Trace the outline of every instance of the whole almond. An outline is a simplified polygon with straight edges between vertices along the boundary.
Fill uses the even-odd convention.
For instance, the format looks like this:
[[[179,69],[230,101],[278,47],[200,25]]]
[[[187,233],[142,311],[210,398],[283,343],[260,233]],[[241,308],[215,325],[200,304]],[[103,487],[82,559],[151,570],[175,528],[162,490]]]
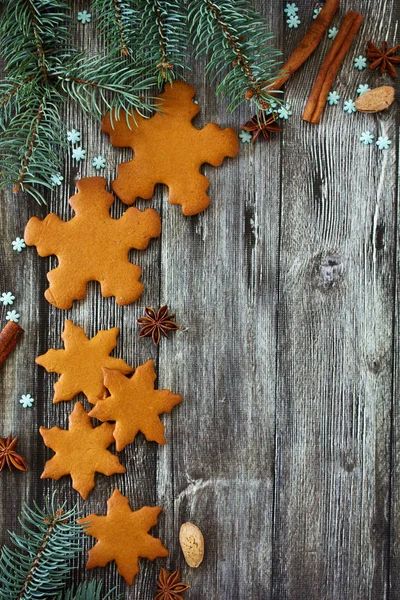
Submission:
[[[381,86],[365,93],[358,97],[355,103],[355,106],[358,111],[366,113],[375,113],[386,109],[394,102],[394,88],[390,86]]]
[[[180,528],[179,539],[180,545],[187,563],[190,567],[195,568],[199,567],[199,566],[203,560],[204,554],[204,538],[199,528],[195,525],[189,522],[185,522]]]

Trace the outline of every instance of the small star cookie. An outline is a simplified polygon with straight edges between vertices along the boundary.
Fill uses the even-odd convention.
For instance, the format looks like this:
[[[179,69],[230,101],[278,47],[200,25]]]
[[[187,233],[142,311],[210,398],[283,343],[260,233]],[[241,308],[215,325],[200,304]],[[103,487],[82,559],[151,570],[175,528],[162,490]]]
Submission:
[[[90,411],[89,415],[103,421],[115,421],[114,435],[117,451],[121,451],[126,445],[133,442],[139,431],[143,433],[148,441],[155,441],[160,444],[165,444],[164,427],[158,415],[165,412],[170,412],[175,405],[179,404],[182,400],[181,396],[173,393],[169,390],[154,390],[154,383],[157,375],[154,370],[154,362],[150,360],[138,367],[131,378],[126,377],[120,372],[115,370],[103,369],[104,375],[104,385],[112,395],[101,401]]]
[[[116,488],[107,503],[107,516],[92,514],[77,521],[85,527],[86,533],[98,540],[94,547],[89,550],[89,557],[86,568],[90,569],[100,566],[104,566],[115,559],[119,573],[130,586],[133,582],[135,577],[139,570],[139,557],[153,560],[159,557],[167,557],[169,553],[160,540],[148,534],[149,530],[156,525],[162,508],[158,506],[154,507],[143,507],[135,512],[131,510],[128,499]]]
[[[191,122],[200,110],[199,106],[192,100],[195,94],[194,88],[184,82],[178,81],[171,84],[167,84],[164,91],[159,97],[159,111],[150,118],[144,118],[137,113],[127,121],[126,114],[122,110],[118,121],[114,118],[112,123],[109,111],[103,119],[102,130],[110,135],[111,144],[117,147],[131,147],[134,151],[134,158],[129,162],[120,164],[117,178],[112,184],[113,190],[124,203],[131,204],[139,197],[145,199],[153,198],[155,184],[160,183],[167,185],[169,189],[169,204],[181,204],[183,214],[187,216],[198,214],[208,207],[210,200],[206,192],[209,186],[209,179],[200,173],[201,164],[207,163],[216,167],[221,165],[225,157],[235,157],[239,150],[238,136],[232,128],[221,129],[214,123],[209,123],[200,131]]]
[[[69,429],[65,430],[58,427],[47,429],[41,426],[39,430],[43,438],[44,444],[55,452],[55,456],[46,462],[41,478],[59,479],[65,475],[71,475],[73,488],[80,493],[85,500],[95,485],[95,472],[109,476],[115,473],[125,473],[126,469],[120,463],[118,458],[106,449],[114,442],[113,433],[114,425],[106,423],[94,428],[90,418],[80,402],[76,402],[73,412],[69,416]]]

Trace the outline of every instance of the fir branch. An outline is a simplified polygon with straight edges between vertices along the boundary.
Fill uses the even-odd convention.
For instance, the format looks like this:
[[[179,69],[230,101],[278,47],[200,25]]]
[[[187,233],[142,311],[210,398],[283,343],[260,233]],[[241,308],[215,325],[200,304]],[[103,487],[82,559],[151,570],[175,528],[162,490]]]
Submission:
[[[94,0],[92,4],[92,10],[97,19],[99,29],[105,37],[106,43],[106,51],[116,54],[122,54],[123,57],[134,57],[137,49],[137,42],[140,31],[141,14],[134,5],[133,0]]]
[[[214,74],[214,79],[226,72],[217,88],[217,93],[229,98],[229,109],[233,111],[246,100],[252,101],[261,112],[266,111],[272,101],[277,102],[277,98],[269,93],[279,72],[277,61],[281,53],[269,43],[273,37],[260,15],[253,10],[247,0],[238,0],[234,3],[229,0],[189,0],[189,20],[192,40],[198,54],[204,54],[210,56],[206,71]]]
[[[115,588],[113,589],[103,597],[102,595],[102,581],[98,582],[94,580],[86,583],[81,583],[75,591],[72,588],[61,594],[60,595],[57,600],[111,600],[111,594],[114,594]],[[121,598],[123,596],[114,597],[114,600],[117,600],[117,598]]]

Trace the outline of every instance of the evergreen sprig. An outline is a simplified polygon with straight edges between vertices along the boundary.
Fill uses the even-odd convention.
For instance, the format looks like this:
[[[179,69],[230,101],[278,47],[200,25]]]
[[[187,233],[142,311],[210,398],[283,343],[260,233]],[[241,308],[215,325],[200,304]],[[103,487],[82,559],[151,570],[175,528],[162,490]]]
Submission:
[[[81,553],[83,545],[83,528],[77,524],[78,512],[76,507],[66,511],[65,505],[57,507],[54,498],[46,501],[44,511],[35,504],[33,508],[25,505],[19,520],[23,535],[12,532],[8,532],[14,548],[3,546],[0,555],[0,600],[101,600],[102,583],[95,581],[83,583],[74,591],[73,589],[65,590],[65,585],[71,573],[73,560]],[[113,590],[102,599],[110,598]]]
[[[233,112],[239,105],[248,100],[255,104],[257,110],[265,114],[272,102],[279,102],[276,96],[271,95],[274,80],[278,75],[277,65],[282,53],[269,43],[274,37],[261,17],[251,6],[247,0],[188,0],[189,22],[193,44],[198,54],[203,54],[209,57],[206,71],[215,79],[223,76],[217,88],[217,93],[229,100],[229,110]]]

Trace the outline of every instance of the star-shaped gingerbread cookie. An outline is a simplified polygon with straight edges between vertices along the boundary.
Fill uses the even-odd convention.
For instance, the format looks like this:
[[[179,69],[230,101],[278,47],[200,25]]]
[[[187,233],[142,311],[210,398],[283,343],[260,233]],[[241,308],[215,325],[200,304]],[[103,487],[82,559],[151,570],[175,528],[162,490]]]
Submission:
[[[76,215],[67,223],[51,212],[43,221],[34,216],[30,219],[25,229],[24,238],[27,246],[36,246],[40,256],[57,255],[60,265],[47,274],[50,285],[45,294],[46,299],[55,306],[62,309],[70,308],[74,300],[80,300],[86,297],[87,282],[99,281],[103,297],[115,296],[117,304],[123,306],[136,300],[143,292],[143,285],[139,280],[142,269],[129,261],[128,254],[131,249],[143,250],[148,246],[150,239],[160,236],[161,228],[159,214],[153,209],[140,210],[136,208],[128,209],[120,219],[113,219],[110,215],[110,208],[114,201],[114,196],[106,191],[106,180],[101,177],[83,178],[77,182],[78,193],[71,197],[70,204]]]
[[[46,446],[54,450],[55,454],[45,465],[41,478],[59,479],[65,475],[70,475],[72,479],[72,486],[85,500],[95,485],[95,472],[109,476],[115,473],[125,473],[126,469],[120,463],[118,458],[106,449],[114,442],[113,433],[114,425],[106,423],[94,428],[91,420],[81,403],[77,401],[73,411],[69,416],[69,429],[65,430],[58,427],[48,428],[40,427],[40,433]]]
[[[202,129],[197,129],[191,122],[200,110],[199,105],[193,102],[195,91],[193,87],[180,81],[165,85],[165,90],[159,97],[159,111],[149,119],[136,114],[127,121],[126,114],[122,111],[119,119],[111,122],[110,113],[105,114],[101,129],[109,134],[112,145],[119,147],[131,147],[134,151],[134,158],[129,162],[120,164],[117,178],[112,184],[113,190],[124,203],[131,204],[139,197],[145,199],[153,198],[155,184],[160,183],[167,185],[169,189],[169,203],[181,205],[183,214],[187,216],[196,214],[206,209],[210,203],[210,199],[206,192],[209,186],[209,179],[200,173],[200,166],[205,163],[220,167],[225,157],[235,157],[239,150],[238,137],[235,131],[229,128],[223,129],[214,123],[209,123]]]
[[[154,369],[154,362],[150,360],[139,366],[131,378],[126,377],[121,373],[115,370],[103,369],[104,375],[104,384],[111,394],[107,399],[98,402],[94,408],[90,411],[89,415],[103,421],[115,421],[114,435],[117,451],[122,450],[127,444],[132,443],[140,430],[148,441],[154,441],[165,445],[164,426],[159,418],[160,413],[170,412],[175,405],[179,404],[182,400],[181,396],[173,393],[169,390],[154,390],[154,384],[156,376]]]
[[[64,400],[72,400],[78,393],[83,392],[87,397],[89,402],[93,404],[107,396],[106,388],[103,383],[103,368],[115,369],[125,374],[133,373],[133,369],[123,360],[109,356],[112,350],[116,347],[119,328],[99,331],[93,338],[89,339],[82,328],[77,326],[70,320],[66,320],[62,338],[65,348],[61,350],[50,349],[47,353],[38,357],[35,362],[42,366],[49,372],[55,372],[62,375],[54,386],[55,393],[52,403],[57,403]]]
[[[94,547],[89,550],[89,557],[86,568],[90,569],[100,566],[104,566],[113,560],[116,562],[119,573],[130,586],[139,570],[139,558],[147,558],[151,560],[160,557],[167,557],[169,553],[160,540],[148,534],[149,530],[157,524],[158,516],[162,509],[161,507],[143,507],[137,511],[131,511],[128,499],[116,488],[107,503],[107,516],[92,514],[85,518],[78,520],[85,528],[87,534],[98,540]]]

